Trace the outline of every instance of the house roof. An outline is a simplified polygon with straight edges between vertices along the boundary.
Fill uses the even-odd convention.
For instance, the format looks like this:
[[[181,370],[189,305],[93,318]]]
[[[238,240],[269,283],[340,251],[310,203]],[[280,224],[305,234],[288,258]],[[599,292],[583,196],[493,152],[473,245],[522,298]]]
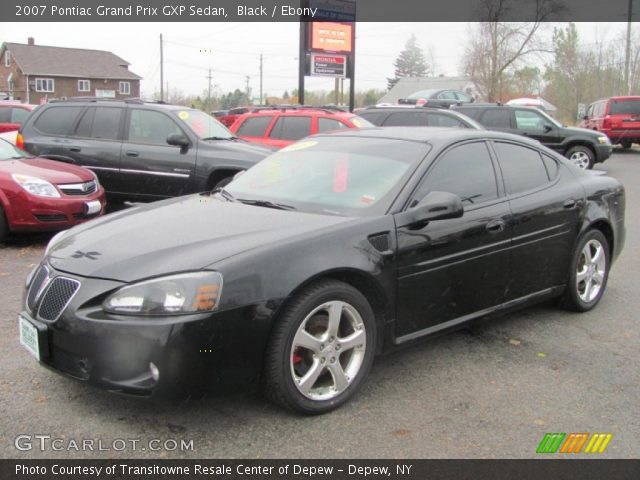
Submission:
[[[442,89],[452,89],[464,91],[468,88],[473,86],[470,77],[449,77],[440,76],[436,77],[411,77],[401,78],[390,91],[385,94],[377,103],[397,103],[398,99],[405,98],[414,93],[421,90]]]
[[[10,51],[12,58],[17,64],[24,75],[44,75],[64,77],[111,79],[123,79],[138,80],[143,78],[128,70],[129,63],[111,52],[97,50],[31,45],[5,42],[0,50],[0,56],[6,48]]]

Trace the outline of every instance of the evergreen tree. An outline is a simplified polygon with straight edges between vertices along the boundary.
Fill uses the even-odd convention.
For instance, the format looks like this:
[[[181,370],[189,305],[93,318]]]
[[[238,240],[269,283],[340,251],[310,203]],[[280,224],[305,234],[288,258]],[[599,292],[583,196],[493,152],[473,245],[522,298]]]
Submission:
[[[425,76],[430,73],[430,69],[425,59],[423,50],[418,46],[416,37],[413,33],[406,42],[404,50],[399,55],[393,64],[395,69],[394,74],[394,78],[387,78],[388,82],[388,89],[390,89],[398,82],[400,78],[411,77],[420,77]]]

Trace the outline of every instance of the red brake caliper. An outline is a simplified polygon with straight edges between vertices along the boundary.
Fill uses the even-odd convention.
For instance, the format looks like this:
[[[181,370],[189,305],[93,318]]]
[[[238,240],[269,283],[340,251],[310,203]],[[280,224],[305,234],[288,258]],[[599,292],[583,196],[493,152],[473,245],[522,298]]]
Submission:
[[[303,358],[298,352],[299,352],[299,348],[292,353],[292,361],[294,365],[296,365],[302,362]]]

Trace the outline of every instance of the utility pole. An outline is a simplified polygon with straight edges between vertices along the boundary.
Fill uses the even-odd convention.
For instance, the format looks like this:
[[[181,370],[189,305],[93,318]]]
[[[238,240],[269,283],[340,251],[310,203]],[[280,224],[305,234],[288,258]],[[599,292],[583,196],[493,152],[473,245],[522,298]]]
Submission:
[[[251,102],[251,99],[249,98],[250,94],[249,85],[250,80],[250,76],[246,76],[246,96],[248,101]]]
[[[209,68],[208,72],[208,76],[206,77],[204,77],[208,79],[208,89],[207,106],[209,109],[211,100],[212,77],[211,68]]]
[[[163,36],[164,35],[160,34],[160,101],[164,101],[164,92],[163,88],[164,84],[164,75],[163,54]]]
[[[261,52],[260,57],[260,68],[259,66],[260,74],[260,85],[259,89],[260,101],[260,105],[264,104],[263,103],[263,55]]]
[[[628,0],[628,10],[627,23],[626,42],[625,65],[625,78],[627,90],[626,94],[631,95],[630,65],[631,32],[632,12],[632,0]]]

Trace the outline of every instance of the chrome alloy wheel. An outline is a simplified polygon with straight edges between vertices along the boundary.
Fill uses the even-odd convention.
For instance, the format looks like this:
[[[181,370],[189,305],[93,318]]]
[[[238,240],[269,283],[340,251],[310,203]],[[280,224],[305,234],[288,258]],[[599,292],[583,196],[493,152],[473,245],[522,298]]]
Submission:
[[[578,167],[582,169],[587,169],[590,163],[590,159],[587,153],[581,151],[577,151],[570,155],[569,159]]]
[[[329,301],[318,306],[307,315],[298,328],[292,343],[290,361],[291,375],[298,390],[306,397],[313,400],[329,400],[336,397],[346,390],[359,373],[365,357],[366,341],[366,330],[362,317],[352,305],[342,301]]]
[[[604,250],[604,246],[596,239],[591,239],[584,245],[577,264],[576,281],[577,292],[581,300],[586,303],[592,302],[598,295],[604,283],[606,270],[606,256]]]

